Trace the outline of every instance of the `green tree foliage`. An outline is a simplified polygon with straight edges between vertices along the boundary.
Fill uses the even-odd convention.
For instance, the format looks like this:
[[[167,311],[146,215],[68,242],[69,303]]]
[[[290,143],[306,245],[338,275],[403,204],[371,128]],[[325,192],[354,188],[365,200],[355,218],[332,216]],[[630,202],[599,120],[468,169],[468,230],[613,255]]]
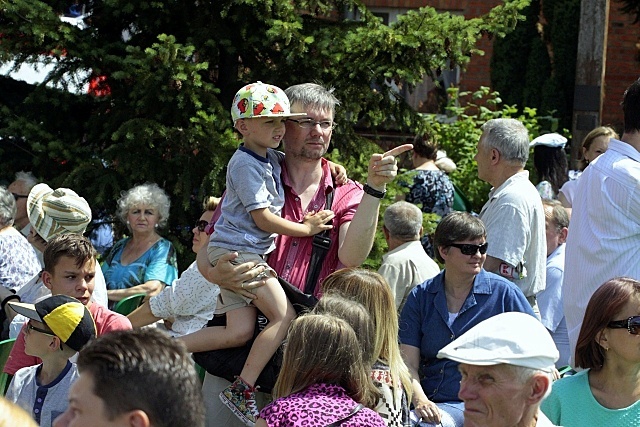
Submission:
[[[87,198],[95,211],[113,212],[120,192],[146,180],[159,183],[172,196],[171,233],[191,223],[200,210],[198,201],[206,194],[219,194],[223,188],[226,163],[238,142],[232,130],[228,109],[234,93],[245,83],[260,80],[282,86],[314,80],[333,86],[343,105],[336,116],[340,125],[334,133],[334,147],[340,149],[342,163],[349,164],[352,157],[364,164],[360,149],[368,142],[354,132],[354,126],[376,129],[389,127],[410,132],[420,125],[421,119],[387,83],[399,78],[410,87],[420,82],[424,74],[436,74],[447,67],[467,64],[471,55],[480,54],[475,42],[484,34],[503,36],[515,26],[529,0],[508,0],[484,16],[472,19],[424,8],[407,13],[391,26],[385,26],[357,0],[269,0],[141,1],[106,0],[88,3],[91,15],[84,30],[60,21],[58,15],[67,10],[72,1],[3,0],[0,4],[0,62],[40,64],[46,62],[56,66],[44,84],[30,87],[7,78],[0,79],[0,170],[5,181],[17,170],[31,170],[50,185],[71,187]],[[106,76],[107,96],[93,96],[64,91],[70,77],[82,85],[95,76]]]
[[[488,120],[499,118],[514,118],[520,120],[528,130],[531,139],[548,132],[559,132],[569,137],[569,130],[559,128],[559,119],[551,115],[540,116],[535,108],[519,108],[515,105],[506,105],[499,94],[485,86],[474,92],[461,92],[456,88],[449,88],[448,93],[447,115],[423,114],[418,133],[427,133],[435,138],[441,148],[447,151],[448,156],[456,163],[457,168],[450,176],[451,180],[461,189],[471,202],[474,212],[479,213],[483,205],[487,201],[490,185],[478,179],[477,172],[477,165],[474,159],[478,142],[482,133],[481,126]],[[366,160],[380,147],[368,142],[357,155],[346,157],[335,149],[331,158],[335,161],[345,160],[344,164],[350,172],[354,172],[355,176],[364,178],[366,174]],[[382,217],[385,209],[396,200],[396,195],[407,193],[407,187],[400,186],[400,180],[410,184],[412,180],[412,170],[401,170],[398,179],[387,187],[387,196],[381,201],[379,224],[383,224]],[[381,228],[376,236],[372,250],[364,265],[375,269],[379,267],[382,255],[386,252],[386,243]],[[425,234],[433,234],[440,218],[437,214],[423,214],[423,225]],[[536,181],[531,155],[526,168],[530,172],[532,181]]]
[[[544,113],[553,112],[558,116],[562,127],[571,128],[575,74],[580,15],[580,0],[533,0],[523,13],[526,17],[525,22],[504,38],[496,39],[491,64],[492,84],[508,105],[514,104],[535,108]]]

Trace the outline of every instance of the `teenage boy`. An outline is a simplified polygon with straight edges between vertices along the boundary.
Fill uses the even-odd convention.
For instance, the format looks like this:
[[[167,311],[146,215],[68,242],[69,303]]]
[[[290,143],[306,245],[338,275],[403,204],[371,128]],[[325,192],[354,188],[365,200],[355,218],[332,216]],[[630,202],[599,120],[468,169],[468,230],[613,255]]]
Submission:
[[[49,241],[43,254],[44,262],[44,270],[42,274],[42,280],[45,286],[51,290],[52,295],[67,295],[75,298],[85,305],[94,319],[98,336],[116,330],[131,329],[131,323],[126,317],[109,310],[105,307],[90,300],[93,291],[96,267],[95,250],[88,239],[83,236],[73,233],[57,235]],[[13,376],[21,368],[38,364],[41,360],[25,353],[25,325],[19,333],[3,371]]]
[[[96,327],[89,311],[82,303],[74,298],[63,295],[57,295],[46,298],[35,305],[15,302],[8,302],[14,310],[30,319],[27,323],[25,333],[25,353],[43,360],[41,364],[20,369],[13,378],[7,393],[7,398],[29,412],[40,426],[51,426],[53,420],[65,411],[68,403],[67,398],[71,384],[78,378],[77,366],[68,360],[91,339],[96,336]]]

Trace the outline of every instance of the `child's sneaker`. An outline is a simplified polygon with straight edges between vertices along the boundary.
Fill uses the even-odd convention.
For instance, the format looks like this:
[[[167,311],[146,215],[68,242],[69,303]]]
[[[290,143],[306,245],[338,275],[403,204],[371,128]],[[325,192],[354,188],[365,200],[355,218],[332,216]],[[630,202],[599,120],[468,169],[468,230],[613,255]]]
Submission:
[[[249,386],[242,378],[238,376],[236,380],[219,394],[221,400],[246,426],[254,427],[256,420],[259,415],[257,407],[255,392],[257,388]]]

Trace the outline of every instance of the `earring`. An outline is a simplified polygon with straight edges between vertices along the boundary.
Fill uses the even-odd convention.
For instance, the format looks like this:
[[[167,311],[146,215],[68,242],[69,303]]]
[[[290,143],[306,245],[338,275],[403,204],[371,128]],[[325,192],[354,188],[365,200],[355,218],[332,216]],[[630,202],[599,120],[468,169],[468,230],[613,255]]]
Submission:
[[[127,225],[130,225],[130,221],[128,219],[126,222]]]
[[[155,224],[154,227],[157,228],[158,228],[158,224]]]

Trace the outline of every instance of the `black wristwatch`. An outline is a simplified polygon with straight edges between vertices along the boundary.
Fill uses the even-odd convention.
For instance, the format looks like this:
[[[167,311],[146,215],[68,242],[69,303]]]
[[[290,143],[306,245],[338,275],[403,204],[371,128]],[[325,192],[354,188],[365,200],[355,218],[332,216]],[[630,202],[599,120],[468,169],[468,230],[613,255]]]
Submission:
[[[385,197],[386,191],[380,191],[373,188],[367,184],[366,183],[363,187],[364,192],[376,198],[381,199]]]

